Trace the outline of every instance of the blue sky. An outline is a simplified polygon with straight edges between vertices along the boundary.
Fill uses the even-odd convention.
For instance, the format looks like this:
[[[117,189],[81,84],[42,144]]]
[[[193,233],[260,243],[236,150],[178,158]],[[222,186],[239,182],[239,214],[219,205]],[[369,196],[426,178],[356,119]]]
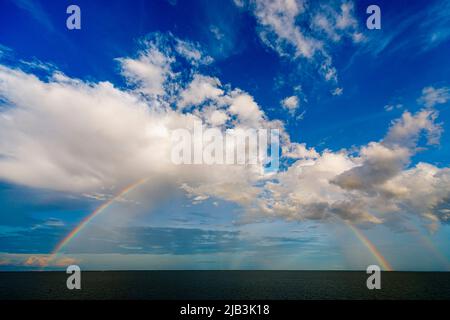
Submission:
[[[380,1],[382,29],[366,29],[366,9],[373,1],[178,1],[174,0],[134,1],[59,1],[5,0],[0,5],[0,270],[22,270],[63,267],[73,261],[88,269],[359,269],[380,261],[357,239],[347,224],[355,225],[375,245],[394,270],[448,270],[450,263],[450,168],[450,135],[448,127],[450,120],[450,5],[445,1]],[[258,174],[253,169],[203,166],[174,168],[165,159],[168,143],[166,131],[188,126],[194,117],[220,129],[278,127],[284,134],[281,171],[270,176]],[[148,176],[149,181],[116,200],[50,261],[49,254],[84,218],[131,183]],[[66,29],[67,7],[73,3],[81,8],[81,30]],[[213,114],[226,118],[222,123]]]

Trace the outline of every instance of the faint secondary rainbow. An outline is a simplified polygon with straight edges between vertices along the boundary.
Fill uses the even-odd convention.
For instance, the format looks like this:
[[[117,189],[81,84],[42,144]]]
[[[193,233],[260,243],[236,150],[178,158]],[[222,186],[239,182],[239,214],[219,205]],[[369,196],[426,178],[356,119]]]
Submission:
[[[350,223],[346,222],[346,225],[353,231],[356,236],[372,254],[383,269],[387,271],[393,271],[393,269],[389,262],[386,259],[372,242],[358,229]]]
[[[52,260],[58,252],[62,250],[70,241],[76,237],[79,232],[97,216],[103,212],[116,201],[146,182],[149,178],[145,178],[137,181],[129,185],[116,194],[116,195],[109,200],[105,202],[96,209],[79,223],[64,239],[60,241],[51,254],[49,260]]]
[[[445,267],[447,271],[450,271],[450,263],[447,257],[441,252],[439,250],[432,241],[428,235],[424,234],[422,234],[420,230],[418,228],[414,228],[417,230],[417,235],[420,240],[421,240],[423,247],[427,249],[434,254],[437,259],[439,260],[443,267]]]

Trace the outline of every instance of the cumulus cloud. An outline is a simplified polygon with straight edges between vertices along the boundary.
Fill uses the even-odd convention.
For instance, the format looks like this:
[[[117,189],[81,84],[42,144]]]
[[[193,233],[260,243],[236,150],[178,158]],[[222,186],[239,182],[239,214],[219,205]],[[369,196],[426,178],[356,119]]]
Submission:
[[[299,106],[299,100],[297,96],[289,96],[291,97],[287,97],[281,101],[282,106],[292,115],[295,114],[295,113]]]
[[[89,84],[59,76],[47,82],[43,82],[34,76],[2,66],[0,70],[0,92],[12,107],[3,110],[0,120],[1,149],[0,176],[4,179],[29,186],[69,191],[90,191],[99,189],[104,184],[114,185],[128,179],[134,179],[150,172],[156,158],[165,152],[164,145],[154,148],[160,139],[157,135],[164,136],[164,129],[158,131],[165,119],[150,110],[147,106],[135,96],[116,88],[110,83]]]
[[[385,183],[400,174],[404,168],[408,165],[412,157],[416,151],[419,135],[423,132],[427,135],[429,144],[436,143],[441,129],[439,125],[435,123],[435,114],[428,110],[424,110],[412,115],[406,111],[399,120],[394,121],[385,138],[380,142],[372,142],[361,148],[358,159],[359,165],[337,176],[332,182],[345,189],[352,190],[372,191],[377,187]]]
[[[433,110],[425,109],[413,114],[405,112],[401,118],[393,122],[384,139],[361,146],[357,152],[344,150],[333,152],[326,150],[320,154],[314,150],[297,144],[294,152],[284,154],[300,159],[278,174],[276,178],[265,184],[266,195],[255,201],[254,212],[262,212],[270,216],[282,216],[288,219],[299,220],[311,219],[326,220],[342,219],[354,223],[387,223],[399,215],[415,213],[427,221],[433,229],[440,222],[447,222],[447,212],[437,210],[448,203],[450,193],[448,183],[448,168],[441,169],[428,164],[420,163],[410,168],[412,157],[421,149],[418,144],[421,135],[425,136],[428,144],[435,144],[442,129],[436,122],[437,113]],[[418,177],[416,181],[421,188],[415,188],[412,176]],[[417,180],[426,177],[421,183]],[[422,191],[427,196],[421,195]],[[420,205],[418,199],[422,200]]]
[[[427,146],[438,143],[442,128],[437,122],[438,114],[431,99],[424,100],[425,108],[415,113],[406,112],[391,124],[384,138],[351,150],[319,151],[302,143],[292,142],[281,121],[270,120],[255,100],[248,92],[222,84],[218,78],[200,73],[195,62],[181,74],[173,70],[177,59],[186,59],[185,53],[176,51],[177,41],[172,41],[171,49],[150,41],[135,57],[118,58],[123,74],[128,82],[128,88],[118,88],[109,82],[92,83],[68,77],[56,71],[44,79],[22,70],[0,65],[0,97],[3,105],[0,111],[0,179],[31,187],[103,196],[105,189],[114,192],[135,181],[148,177],[149,190],[157,194],[165,185],[164,194],[181,189],[195,202],[219,199],[236,203],[251,217],[277,217],[293,220],[343,220],[355,223],[378,224],[390,221],[390,217],[405,214],[416,214],[435,226],[448,220],[447,204],[450,197],[450,170],[423,163],[411,165],[414,155],[424,149],[421,137],[425,137]],[[281,132],[282,168],[280,172],[265,172],[263,164],[249,165],[174,165],[170,156],[172,144],[170,131],[184,127],[190,131],[197,122],[203,123],[203,128],[216,127],[221,131],[251,128],[278,128]],[[441,92],[438,99],[432,101],[443,101]],[[299,12],[302,7],[292,7]],[[40,260],[29,260],[34,264]]]
[[[313,148],[307,148],[306,144],[304,143],[288,143],[284,145],[283,146],[283,156],[287,158],[300,159],[310,158],[311,159],[315,159],[319,157],[319,153]]]
[[[193,79],[189,85],[181,94],[181,100],[179,104],[179,107],[183,108],[187,106],[196,106],[200,105],[204,102],[209,99],[216,99],[225,93],[223,90],[219,88],[221,84],[217,78],[196,74]]]
[[[436,122],[438,115],[437,111],[430,109],[420,110],[414,115],[407,111],[403,113],[399,119],[393,121],[393,123],[388,132],[384,140],[384,144],[388,146],[405,146],[410,148],[415,146],[420,135],[423,131],[426,135],[427,140],[429,144],[437,144],[439,140],[442,131],[442,127],[438,124]]]
[[[264,118],[264,114],[263,112],[254,100],[252,96],[246,93],[239,90],[235,90],[232,94],[230,98],[230,106],[229,110],[231,114],[236,115],[240,121],[242,123],[249,127],[257,128],[262,122]]]
[[[212,167],[207,170],[202,166],[192,167],[178,166],[172,163],[170,155],[172,144],[170,132],[175,129],[184,128],[191,130],[196,122],[233,129],[253,127],[280,127],[277,122],[269,121],[261,109],[250,95],[239,89],[225,90],[217,79],[195,73],[192,81],[185,85],[168,76],[172,67],[173,56],[165,56],[163,48],[158,47],[156,43],[148,43],[148,47],[139,52],[136,58],[121,58],[117,60],[130,71],[124,74],[130,86],[127,90],[119,89],[109,82],[91,83],[69,78],[57,71],[46,79],[41,79],[22,70],[0,65],[0,95],[7,104],[0,115],[0,177],[4,180],[32,187],[71,192],[91,195],[109,193],[143,177],[150,177],[149,184],[156,186],[167,184],[179,186],[178,181],[196,186],[208,182],[212,184],[211,190],[228,199],[243,199],[263,170],[260,166],[249,168],[241,166],[228,166]],[[132,66],[137,66],[156,72],[151,74],[158,85],[152,83],[145,72],[131,74]],[[192,112],[182,112],[179,106],[192,105]],[[169,95],[175,85],[181,88],[175,97]],[[206,107],[199,105],[207,99],[212,104]],[[233,190],[242,192],[243,196],[230,195]],[[164,67],[154,69],[155,65]]]
[[[410,158],[409,150],[402,148],[391,149],[379,143],[371,143],[367,146],[362,148],[360,153],[362,164],[339,175],[331,182],[333,182],[345,189],[357,189],[361,190],[368,189],[375,185],[378,185],[385,182],[400,172]]]
[[[165,92],[163,86],[167,77],[171,75],[171,71],[170,67],[171,59],[162,53],[154,44],[150,44],[146,50],[140,53],[136,59],[130,58],[121,58],[117,60],[121,63],[122,71],[122,75],[126,77],[129,82],[136,85],[142,93],[150,95],[161,95]]]

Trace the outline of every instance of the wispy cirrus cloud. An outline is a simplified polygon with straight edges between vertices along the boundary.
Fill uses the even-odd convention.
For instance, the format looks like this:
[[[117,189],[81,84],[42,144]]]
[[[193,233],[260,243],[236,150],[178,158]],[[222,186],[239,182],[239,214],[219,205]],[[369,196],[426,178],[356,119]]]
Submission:
[[[45,27],[49,31],[54,32],[55,28],[51,19],[42,6],[39,0],[11,0],[15,5],[29,13],[34,19]]]
[[[338,73],[333,64],[332,51],[345,37],[356,43],[361,42],[364,38],[363,34],[358,31],[358,22],[354,15],[354,5],[352,1],[342,2],[335,1],[327,2],[320,2],[293,0],[279,0],[275,1],[258,0],[234,1],[239,8],[245,8],[252,12],[258,23],[258,32],[262,42],[275,51],[282,57],[289,59],[296,63],[312,63],[325,80],[334,83],[338,82]]]
[[[446,1],[428,1],[426,5],[419,8],[415,5],[407,6],[405,12],[399,15],[397,11],[391,11],[388,5],[384,5],[383,16],[383,32],[379,33],[371,33],[368,37],[364,47],[369,50],[372,54],[377,55],[383,53],[392,53],[402,51],[411,54],[421,54],[433,49],[446,42],[450,37],[450,4]],[[407,35],[414,31],[415,37],[410,37]]]

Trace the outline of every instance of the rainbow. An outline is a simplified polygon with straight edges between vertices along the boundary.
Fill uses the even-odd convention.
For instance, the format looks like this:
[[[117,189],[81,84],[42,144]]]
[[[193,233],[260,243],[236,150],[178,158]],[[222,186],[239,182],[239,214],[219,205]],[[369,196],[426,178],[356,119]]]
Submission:
[[[103,212],[116,201],[120,199],[124,196],[138,187],[148,181],[149,178],[145,178],[137,181],[129,185],[116,194],[116,195],[101,205],[79,223],[65,238],[61,240],[52,252],[50,256],[49,261],[53,259],[69,242],[77,236],[77,234],[97,216]]]
[[[347,226],[353,231],[356,236],[361,242],[369,251],[374,257],[383,269],[387,271],[393,271],[393,269],[389,262],[386,259],[380,252],[374,244],[358,229],[355,226],[348,222],[346,222]]]
[[[418,237],[421,241],[424,248],[428,249],[428,251],[432,252],[435,256],[441,263],[443,267],[445,267],[447,271],[450,271],[450,263],[447,257],[440,252],[429,237],[421,233],[419,229],[417,228],[416,227]]]
[[[59,242],[49,257],[49,262],[53,260],[60,251],[86,227],[94,218],[103,212],[109,207],[116,201],[146,182],[150,178],[145,178],[137,181],[129,185],[116,194],[115,196],[101,205],[85,218],[64,238]],[[393,271],[393,269],[387,260],[383,256],[372,242],[360,231],[354,226],[346,221],[346,225],[354,232],[357,237],[371,253],[382,267],[385,271]]]

